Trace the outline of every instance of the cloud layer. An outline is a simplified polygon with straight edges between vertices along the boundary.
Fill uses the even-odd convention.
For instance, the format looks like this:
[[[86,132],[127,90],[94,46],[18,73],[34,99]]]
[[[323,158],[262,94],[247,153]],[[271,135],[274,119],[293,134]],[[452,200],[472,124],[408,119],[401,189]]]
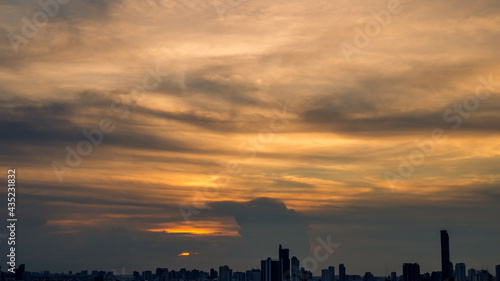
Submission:
[[[498,262],[498,254],[490,252],[498,243],[499,181],[500,148],[498,144],[500,108],[499,3],[493,0],[471,1],[314,1],[234,1],[222,7],[215,7],[208,1],[153,0],[143,1],[71,1],[49,11],[34,2],[6,0],[0,4],[0,134],[1,155],[0,166],[19,170],[19,186],[20,250],[29,270],[73,271],[90,268],[139,270],[156,267],[209,269],[226,263],[238,270],[259,266],[260,259],[276,255],[277,244],[282,243],[301,259],[311,255],[318,237],[330,236],[341,246],[321,267],[345,262],[349,273],[400,271],[402,262],[420,262],[424,271],[439,270],[437,231],[447,227],[452,238],[452,259],[479,268]],[[88,139],[82,131],[96,130],[103,119],[110,120],[114,129],[75,167],[68,166],[68,148],[77,151],[79,143]],[[431,141],[435,128],[440,128],[445,136],[411,172],[404,170],[419,143]],[[391,2],[401,8],[361,47],[359,36]],[[151,74],[151,68],[166,74],[139,100],[137,90]],[[208,202],[186,223],[178,206],[199,204],[201,193]],[[229,164],[240,168],[216,194],[202,192],[226,179]],[[359,49],[346,59],[340,47],[343,42]],[[66,165],[61,182],[54,171],[53,162]],[[36,27],[37,13],[47,13],[47,23]],[[386,171],[399,177],[392,187],[386,179]],[[483,95],[489,92],[489,97],[477,98],[477,87]],[[199,255],[177,256],[182,252],[195,252]],[[29,25],[35,25],[37,31],[29,33]]]

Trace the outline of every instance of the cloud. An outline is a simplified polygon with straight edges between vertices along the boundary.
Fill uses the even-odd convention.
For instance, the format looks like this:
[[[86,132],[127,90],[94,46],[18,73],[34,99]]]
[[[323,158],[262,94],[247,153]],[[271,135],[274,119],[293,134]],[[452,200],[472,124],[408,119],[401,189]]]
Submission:
[[[211,210],[216,214],[234,216],[235,221],[240,227],[239,232],[243,239],[243,243],[241,247],[242,252],[252,248],[252,253],[255,258],[261,257],[267,255],[275,257],[276,253],[277,245],[281,244],[287,247],[293,248],[291,255],[304,256],[308,253],[309,247],[309,243],[307,235],[308,227],[307,223],[303,220],[297,212],[292,209],[288,209],[286,205],[281,201],[276,199],[262,197],[242,203],[238,202],[215,202],[210,204]]]
[[[443,112],[474,92],[480,75],[499,80],[499,1],[402,1],[404,9],[348,63],[338,49],[342,41],[353,43],[356,26],[362,29],[373,17],[372,12],[385,8],[388,1],[347,1],[251,0],[226,11],[222,21],[210,1],[148,0],[69,1],[16,55],[6,34],[21,34],[23,16],[29,18],[40,9],[35,2],[6,0],[0,4],[0,145],[0,167],[18,169],[20,180],[20,209],[26,230],[18,232],[25,248],[20,250],[31,270],[78,270],[100,266],[110,269],[144,270],[158,267],[181,268],[187,265],[207,269],[231,262],[234,269],[245,270],[267,256],[275,257],[278,243],[290,248],[292,256],[305,257],[317,236],[331,235],[334,241],[343,244],[328,263],[346,262],[352,275],[370,270],[376,274],[385,274],[383,268],[400,269],[400,261],[421,259],[430,271],[436,254],[424,250],[435,246],[434,229],[449,226],[478,262],[472,266],[480,267],[494,259],[491,255],[481,256],[474,243],[487,253],[487,244],[495,245],[498,229],[491,214],[497,214],[500,147],[498,143],[499,91],[485,99],[457,131],[449,130],[452,124],[443,121]],[[74,147],[85,138],[81,130],[95,128],[103,117],[110,117],[116,127],[81,165],[64,175],[64,182],[59,184],[50,164],[54,161],[65,162],[67,145]],[[397,171],[400,160],[416,148],[415,141],[426,139],[437,126],[447,130],[447,139],[392,193],[383,176],[384,171]],[[213,172],[223,172],[231,161],[241,164],[241,173],[231,176],[231,181],[190,224],[184,222],[177,205],[192,204],[196,194],[216,184]],[[115,99],[129,101],[132,88],[141,84],[148,66],[158,66],[169,75],[137,105],[123,121],[109,108]],[[179,226],[213,229],[240,235],[188,235],[181,233],[153,233],[144,230]],[[281,132],[274,132],[270,141],[262,142],[275,112],[286,107],[288,123]],[[178,257],[182,252],[196,252],[200,254]],[[373,268],[353,265],[361,261]],[[246,152],[239,146],[249,142]],[[253,146],[256,157],[249,157]]]

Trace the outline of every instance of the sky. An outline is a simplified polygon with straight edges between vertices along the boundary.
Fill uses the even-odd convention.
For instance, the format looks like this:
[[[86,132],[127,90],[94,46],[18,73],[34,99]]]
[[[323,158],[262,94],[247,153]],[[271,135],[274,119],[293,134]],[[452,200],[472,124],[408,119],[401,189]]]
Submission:
[[[500,264],[500,128],[500,2],[492,0],[399,0],[324,0],[312,1],[282,0],[143,0],[57,0],[1,0],[0,5],[0,160],[1,170],[17,169],[17,255],[28,271],[111,270],[128,273],[160,267],[210,270],[226,263],[234,270],[257,268],[265,257],[277,258],[280,243],[318,274],[322,268],[345,263],[348,274],[401,272],[403,262],[418,262],[422,272],[440,270],[439,230],[446,229],[450,235],[451,260],[481,270]],[[5,229],[0,246],[6,253]]]

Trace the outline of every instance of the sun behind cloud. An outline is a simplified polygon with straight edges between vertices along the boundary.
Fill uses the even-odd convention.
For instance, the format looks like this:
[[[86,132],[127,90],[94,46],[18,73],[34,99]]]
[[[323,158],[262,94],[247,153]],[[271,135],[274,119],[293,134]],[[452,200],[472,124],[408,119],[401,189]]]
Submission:
[[[177,255],[180,256],[185,256],[196,255],[199,253],[195,252],[190,252],[192,253],[188,252],[184,252]]]

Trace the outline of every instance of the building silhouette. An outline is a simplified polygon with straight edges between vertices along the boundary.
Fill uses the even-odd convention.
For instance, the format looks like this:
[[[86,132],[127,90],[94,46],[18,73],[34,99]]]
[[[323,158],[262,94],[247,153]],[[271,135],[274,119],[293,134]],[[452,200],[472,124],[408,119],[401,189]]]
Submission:
[[[235,281],[246,281],[246,274],[243,272],[235,272],[234,271],[232,280]]]
[[[232,281],[232,270],[226,265],[219,267],[219,274],[218,281]]]
[[[390,279],[392,281],[397,281],[397,273],[395,272],[391,272]]]
[[[493,276],[486,270],[477,270],[473,278],[474,281],[493,281]]]
[[[289,249],[283,249],[280,243],[279,248],[279,258],[281,273],[281,280],[284,281],[290,281],[290,266]]]
[[[302,266],[300,269],[300,275],[301,281],[309,281],[313,279],[312,272],[310,271],[305,270]]]
[[[344,264],[339,264],[339,281],[346,281],[346,270]]]
[[[450,276],[450,259],[449,242],[449,238],[448,234],[446,230],[441,230],[441,253],[442,275],[442,281],[452,281],[452,276]]]
[[[321,270],[321,277],[313,276],[312,272],[300,267],[300,260],[296,257],[289,258],[289,249],[285,249],[279,244],[279,259],[268,258],[261,261],[261,269],[253,269],[240,272],[235,272],[226,265],[220,266],[218,272],[212,267],[209,272],[196,269],[188,270],[184,268],[177,271],[166,268],[158,268],[153,272],[149,270],[142,271],[142,275],[137,271],[133,271],[132,279],[127,280],[139,281],[362,281],[452,281],[500,281],[500,265],[495,265],[495,277],[487,270],[477,270],[473,268],[467,269],[465,263],[458,263],[454,265],[450,262],[449,237],[446,230],[441,230],[441,253],[442,271],[421,274],[419,263],[404,263],[402,275],[398,276],[396,272],[392,272],[389,276],[375,278],[371,272],[366,272],[364,276],[354,275],[346,275],[346,269],[344,264],[339,264],[339,279],[335,280],[335,267],[331,266]],[[20,264],[14,273],[0,271],[0,281],[121,281],[123,276],[115,277],[112,271],[92,270],[90,275],[86,269],[75,273],[71,271],[67,273],[50,273],[49,271],[31,272],[25,271],[25,264]]]
[[[403,265],[403,281],[420,281],[420,268],[419,264],[415,263],[406,263],[404,264]]]
[[[476,270],[472,268],[467,271],[468,273],[468,281],[473,281],[475,277],[476,273]]]
[[[370,272],[365,272],[365,274],[363,278],[363,281],[375,281],[375,279],[374,275]]]
[[[218,279],[218,272],[213,268],[211,268],[210,271],[209,278],[212,280],[216,279],[217,277]]]
[[[17,269],[15,273],[15,280],[23,280],[23,276],[25,271],[25,264],[20,264]]]
[[[247,270],[246,273],[246,281],[261,281],[261,270],[259,269],[253,269],[251,270]]]
[[[291,258],[291,281],[300,281],[300,263],[297,257],[295,257],[295,256]]]
[[[458,281],[467,281],[466,274],[466,268],[465,263],[457,263],[455,266],[455,280]]]
[[[282,281],[281,269],[281,265],[280,260],[273,260],[269,257],[268,259],[264,260],[261,261],[261,281]]]

